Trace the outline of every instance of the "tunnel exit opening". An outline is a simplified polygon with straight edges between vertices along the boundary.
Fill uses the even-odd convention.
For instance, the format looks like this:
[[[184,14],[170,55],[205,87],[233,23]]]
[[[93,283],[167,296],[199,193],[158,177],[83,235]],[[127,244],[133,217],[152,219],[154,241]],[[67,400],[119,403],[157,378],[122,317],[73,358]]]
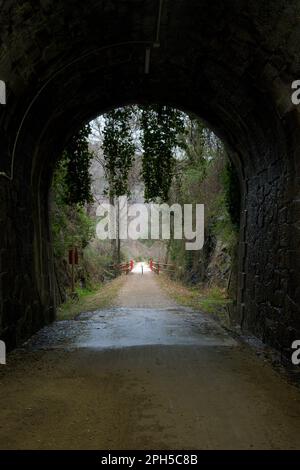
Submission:
[[[70,268],[65,261],[68,251],[76,245],[80,253],[80,263],[75,268],[78,289],[86,289],[110,279],[116,267],[131,260],[147,262],[151,259],[160,265],[160,271],[167,271],[174,280],[205,289],[208,300],[208,308],[222,310],[228,320],[236,307],[238,242],[239,235],[240,185],[235,167],[231,164],[226,150],[220,139],[201,121],[196,117],[170,107],[160,105],[144,106],[131,105],[124,108],[116,108],[90,122],[87,132],[75,136],[60,158],[55,170],[51,194],[51,224],[56,272],[57,304],[68,299],[71,281]],[[89,187],[84,186],[84,206],[71,204],[82,190],[83,174]],[[83,145],[82,136],[87,144],[82,154],[84,168],[77,157]],[[87,227],[91,223],[94,229],[87,235]],[[168,140],[172,139],[167,149],[163,147]],[[170,125],[174,127],[170,133]]]

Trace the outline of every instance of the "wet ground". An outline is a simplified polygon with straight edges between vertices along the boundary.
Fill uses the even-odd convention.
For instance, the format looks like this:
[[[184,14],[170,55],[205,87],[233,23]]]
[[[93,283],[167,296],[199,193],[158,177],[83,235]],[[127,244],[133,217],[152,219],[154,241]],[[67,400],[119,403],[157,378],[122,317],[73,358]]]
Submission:
[[[31,350],[55,348],[61,348],[71,350],[78,348],[84,348],[101,350],[105,349],[157,345],[232,346],[236,345],[236,341],[229,336],[222,328],[203,315],[195,312],[191,309],[183,307],[158,309],[142,308],[131,308],[119,307],[93,312],[82,313],[74,320],[57,322],[50,326],[45,328],[31,339],[26,346]]]
[[[23,348],[9,356],[8,366],[0,369],[0,448],[5,449],[81,449],[254,449],[300,449],[300,391],[289,384],[248,347],[237,342],[217,324],[204,314],[176,305],[160,288],[154,274],[137,269],[134,274],[129,275],[112,308],[91,313],[82,313],[73,321],[57,322],[39,332]]]

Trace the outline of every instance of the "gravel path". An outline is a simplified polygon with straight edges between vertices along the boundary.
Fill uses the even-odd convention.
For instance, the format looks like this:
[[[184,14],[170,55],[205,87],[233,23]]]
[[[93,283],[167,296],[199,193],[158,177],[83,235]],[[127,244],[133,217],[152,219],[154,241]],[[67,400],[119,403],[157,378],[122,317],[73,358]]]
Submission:
[[[90,313],[82,313],[77,320],[58,322],[43,330],[23,349],[8,355],[8,365],[0,368],[0,449],[288,449],[300,449],[300,391],[290,385],[248,347],[240,344],[206,316],[175,304],[161,290],[154,274],[129,274],[113,308]]]
[[[147,271],[142,275],[138,270],[135,274],[129,273],[127,281],[120,290],[114,306],[122,307],[141,308],[167,308],[176,306],[176,303],[164,293],[155,278],[157,276],[152,273]]]

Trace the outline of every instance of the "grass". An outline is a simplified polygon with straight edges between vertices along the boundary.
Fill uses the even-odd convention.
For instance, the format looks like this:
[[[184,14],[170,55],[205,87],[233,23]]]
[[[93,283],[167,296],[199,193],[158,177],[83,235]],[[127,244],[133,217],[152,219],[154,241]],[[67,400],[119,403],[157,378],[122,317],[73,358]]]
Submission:
[[[115,279],[104,284],[102,284],[98,287],[94,289],[83,289],[77,288],[76,291],[79,299],[74,300],[70,298],[63,304],[59,307],[57,314],[57,320],[67,320],[72,319],[82,312],[93,311],[103,308],[106,308],[112,305],[115,298],[126,279],[126,276],[120,276]]]
[[[210,288],[198,286],[192,287],[184,285],[177,281],[170,279],[166,275],[162,274],[156,278],[158,278],[162,288],[166,291],[169,296],[175,300],[178,304],[200,310],[204,311],[206,313],[216,315],[222,322],[227,323],[228,321],[228,316],[226,306],[230,304],[231,300],[227,297],[226,290],[218,287],[214,287]]]

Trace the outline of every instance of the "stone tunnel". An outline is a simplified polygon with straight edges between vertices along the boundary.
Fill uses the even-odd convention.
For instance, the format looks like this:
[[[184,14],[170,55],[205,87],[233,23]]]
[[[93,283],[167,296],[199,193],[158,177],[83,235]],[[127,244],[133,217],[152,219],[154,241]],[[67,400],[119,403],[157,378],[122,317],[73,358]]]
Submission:
[[[296,0],[231,0],[225,1],[191,0],[17,0],[0,1],[0,79],[6,83],[6,105],[0,105],[0,336],[13,349],[41,327],[55,319],[55,288],[48,206],[48,195],[54,165],[68,140],[82,125],[101,113],[118,106],[134,103],[164,103],[197,115],[205,121],[224,142],[239,174],[242,197],[242,205],[239,250],[238,285],[236,299],[235,320],[245,331],[249,331],[270,345],[282,351],[289,349],[293,340],[300,338],[300,132],[299,109],[291,101],[291,83],[300,77],[300,3]]]

